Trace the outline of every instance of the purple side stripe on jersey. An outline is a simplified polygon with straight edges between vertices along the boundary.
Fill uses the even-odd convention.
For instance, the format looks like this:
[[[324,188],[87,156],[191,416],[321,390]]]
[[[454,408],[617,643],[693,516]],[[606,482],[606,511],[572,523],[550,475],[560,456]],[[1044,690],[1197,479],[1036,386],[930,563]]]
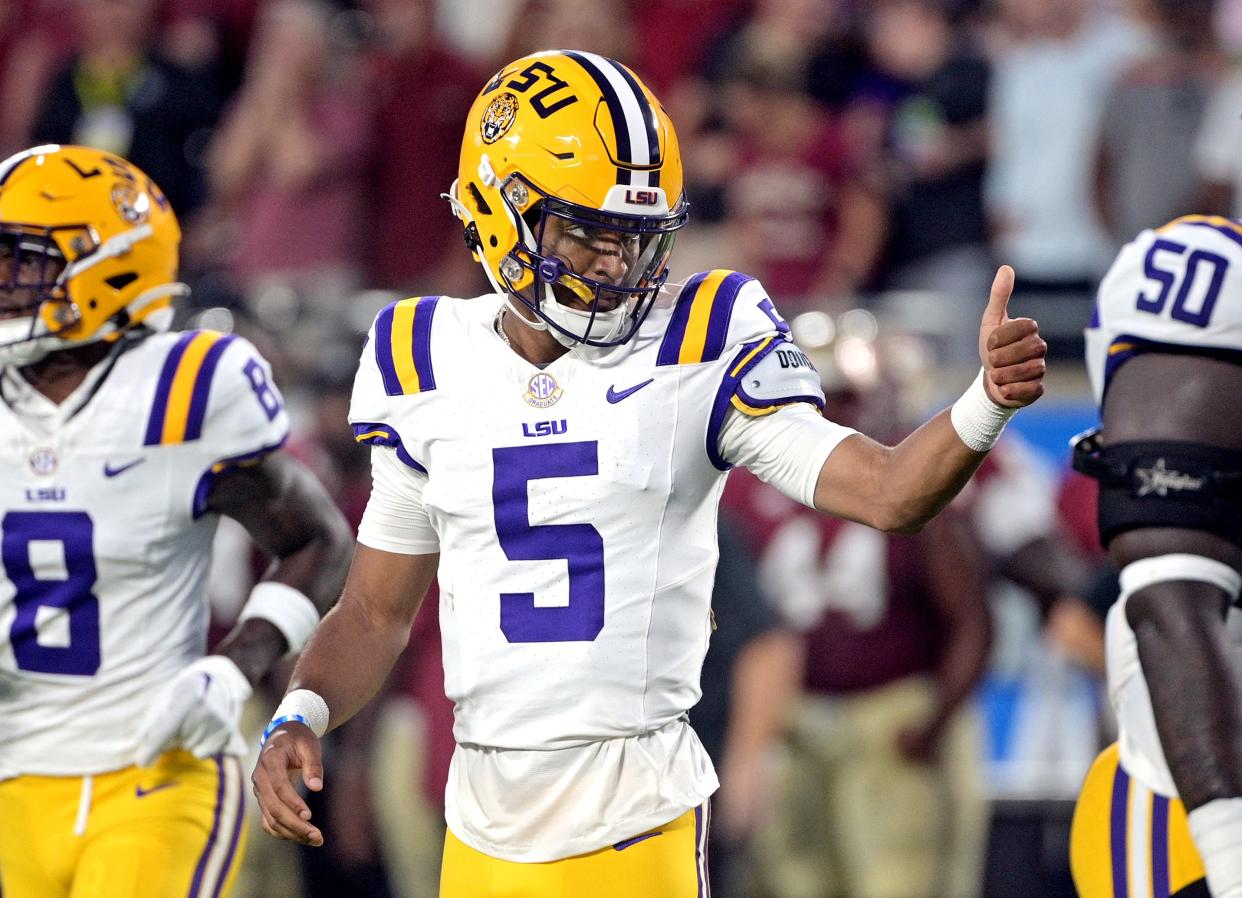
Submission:
[[[1114,777],[1111,805],[1110,830],[1110,854],[1111,860],[1114,898],[1128,898],[1127,841],[1129,790],[1130,777],[1118,762]]]
[[[213,898],[219,898],[226,883],[234,860],[239,842],[245,816],[245,794],[244,783],[239,770],[238,775],[237,791],[238,803],[228,851],[219,873],[218,879],[213,894]],[[233,764],[238,763],[234,759]]]
[[[144,445],[158,445],[162,439],[164,423],[171,386],[181,359],[188,345],[196,337],[196,332],[190,331],[182,335],[174,345],[166,359],[160,374],[144,441]]]
[[[200,890],[206,867],[216,843],[219,830],[224,801],[225,775],[220,756],[216,755],[213,759],[216,765],[218,785],[212,827],[205,847],[196,866],[188,898],[199,898]]]
[[[1153,795],[1151,819],[1152,839],[1151,846],[1152,898],[1170,898],[1170,888],[1168,846],[1168,831],[1169,799],[1158,795]]]
[[[657,366],[678,365],[681,346],[684,341],[690,315],[697,293],[710,272],[701,272],[691,277],[683,287],[677,298],[671,319],[668,325],[657,356]]]
[[[206,353],[193,387],[184,439],[188,441],[201,437],[202,427],[205,420],[211,384],[219,359],[228,345],[236,339],[235,335],[229,334],[216,341]]]
[[[201,517],[207,510],[210,488],[215,476],[227,469],[233,467],[245,466],[259,462],[266,456],[282,448],[288,439],[288,431],[277,442],[248,453],[219,460],[201,475],[194,492],[191,510],[193,520]]]
[[[421,298],[417,305],[417,313],[414,320],[412,345],[414,366],[419,378],[419,392],[426,392],[436,389],[430,349],[431,331],[434,314],[441,296]]]
[[[711,301],[712,305],[710,312],[702,361],[712,361],[720,358],[726,347],[726,341],[734,305],[741,288],[753,278],[738,272],[733,272],[724,278]]]

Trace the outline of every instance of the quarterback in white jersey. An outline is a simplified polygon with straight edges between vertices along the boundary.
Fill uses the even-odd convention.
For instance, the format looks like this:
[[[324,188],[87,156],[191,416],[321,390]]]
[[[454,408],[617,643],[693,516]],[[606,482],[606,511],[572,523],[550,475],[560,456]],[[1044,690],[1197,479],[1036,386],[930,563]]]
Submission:
[[[5,897],[222,895],[240,855],[244,786],[238,766],[240,710],[255,681],[282,653],[304,641],[340,582],[336,572],[310,573],[318,564],[342,563],[348,530],[310,474],[277,453],[287,437],[288,419],[267,363],[247,340],[213,331],[159,332],[174,293],[179,232],[168,203],[145,175],[120,158],[86,148],[46,146],[0,162],[0,462],[7,474],[0,484],[0,816],[0,880]],[[219,653],[205,657],[209,610],[205,590],[213,537],[220,512],[237,517],[278,560]]]
[[[496,292],[479,298],[422,297],[399,302],[380,312],[364,349],[349,415],[358,439],[373,446],[373,488],[344,596],[316,631],[272,724],[253,779],[269,832],[317,846],[324,839],[290,780],[296,769],[311,789],[323,788],[317,736],[349,718],[374,694],[404,644],[414,611],[439,569],[446,692],[456,702],[455,752],[446,799],[447,829],[441,896],[645,895],[669,898],[706,894],[702,851],[715,772],[687,721],[710,635],[717,506],[728,469],[741,463],[800,502],[889,530],[915,529],[947,503],[982,460],[1010,414],[1042,392],[1044,346],[1034,322],[1005,315],[1013,272],[1000,273],[980,333],[985,370],[964,399],[891,451],[819,416],[819,379],[759,283],[738,271],[714,270],[666,285],[669,252],[687,213],[675,132],[661,106],[628,68],[593,54],[559,50],[517,60],[495,76],[472,107],[451,202]]]
[[[1099,757],[1082,790],[1072,831],[1074,879],[1083,898],[1191,895],[1242,897],[1242,724],[1242,658],[1226,634],[1225,619],[1242,586],[1242,419],[1236,409],[1242,385],[1242,224],[1219,216],[1191,215],[1142,233],[1123,248],[1102,283],[1087,339],[1087,360],[1102,419],[1101,429],[1078,440],[1074,466],[1100,481],[1099,533],[1120,573],[1121,595],[1108,614],[1106,636],[1109,694],[1118,719],[1118,742]]]

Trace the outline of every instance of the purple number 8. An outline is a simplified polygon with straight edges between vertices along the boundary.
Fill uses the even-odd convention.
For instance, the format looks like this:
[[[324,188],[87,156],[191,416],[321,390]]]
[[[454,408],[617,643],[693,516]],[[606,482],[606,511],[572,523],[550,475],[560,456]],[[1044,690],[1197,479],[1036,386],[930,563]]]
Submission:
[[[542,642],[593,641],[603,628],[605,601],[604,556],[603,541],[597,529],[589,524],[530,525],[528,482],[539,479],[598,475],[598,443],[591,441],[493,449],[494,475],[493,498],[496,529],[501,547],[510,560],[566,560],[569,586],[569,604],[561,607],[535,607],[533,593],[501,593],[500,626],[509,642]]]
[[[9,511],[0,522],[0,555],[7,575],[16,588],[15,604],[17,612],[10,631],[10,640],[18,668],[29,672],[84,676],[93,676],[101,664],[99,600],[91,591],[97,578],[93,549],[93,522],[85,512],[47,512]],[[30,546],[33,541],[59,542],[63,547],[64,563],[67,576],[63,579],[39,579],[30,562]],[[66,646],[44,646],[38,642],[37,620],[39,608],[66,610],[68,617],[69,640]]]

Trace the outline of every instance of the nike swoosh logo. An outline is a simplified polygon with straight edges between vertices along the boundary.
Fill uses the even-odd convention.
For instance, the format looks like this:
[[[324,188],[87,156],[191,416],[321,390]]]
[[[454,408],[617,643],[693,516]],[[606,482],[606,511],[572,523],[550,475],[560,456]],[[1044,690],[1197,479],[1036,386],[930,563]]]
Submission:
[[[614,387],[610,386],[607,391],[606,398],[611,405],[619,402],[654,382],[654,378],[649,379],[625,390],[617,391]]]
[[[176,781],[168,781],[144,790],[141,785],[135,785],[135,796],[141,798],[174,786],[178,784]]]
[[[147,459],[139,458],[131,462],[115,467],[111,466],[109,462],[105,461],[103,471],[105,477],[110,478],[117,476],[142,463]]]

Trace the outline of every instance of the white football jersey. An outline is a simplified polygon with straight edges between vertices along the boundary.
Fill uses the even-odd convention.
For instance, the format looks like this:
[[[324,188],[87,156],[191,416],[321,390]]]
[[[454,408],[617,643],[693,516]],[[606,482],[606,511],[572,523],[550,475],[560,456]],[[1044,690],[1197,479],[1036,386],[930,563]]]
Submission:
[[[1202,353],[1242,363],[1242,223],[1218,216],[1191,215],[1179,218],[1161,228],[1144,231],[1123,248],[1101,284],[1092,323],[1087,332],[1087,361],[1097,404],[1102,402],[1112,374],[1127,360],[1145,351]],[[1106,633],[1109,693],[1118,721],[1121,764],[1130,774],[1158,794],[1175,798],[1177,793],[1157,732],[1150,697],[1141,667],[1134,634],[1125,616],[1122,603],[1115,603],[1108,615]]]
[[[1086,332],[1087,365],[1097,403],[1101,403],[1112,374],[1132,356],[1147,351],[1187,351],[1239,360],[1242,352],[1242,223],[1222,217],[1195,215],[1179,218],[1159,229],[1143,231],[1122,249],[1099,287],[1093,318]]]
[[[154,693],[187,664],[205,653],[208,622],[205,583],[217,516],[205,508],[213,475],[229,466],[256,460],[284,443],[289,423],[266,361],[242,338],[208,330],[126,338],[64,403],[55,406],[8,369],[0,377],[0,462],[7,473],[0,485],[0,779],[22,774],[81,775],[122,768],[134,763],[138,727]]]
[[[450,826],[461,839],[493,855],[540,861],[596,848],[627,826],[656,825],[703,801],[717,785],[710,763],[685,723],[685,714],[700,698],[699,676],[711,630],[710,602],[717,554],[716,511],[729,463],[720,454],[720,430],[731,407],[759,415],[798,401],[822,405],[818,375],[787,337],[788,330],[757,281],[735,272],[720,270],[698,274],[664,294],[639,332],[622,347],[568,352],[541,370],[503,345],[493,326],[504,297],[409,299],[388,308],[376,320],[356,381],[350,417],[360,441],[392,446],[406,465],[425,474],[421,500],[438,540],[446,694],[456,703],[455,738],[465,749],[487,748],[490,760],[474,765],[458,748],[446,803]],[[625,819],[576,820],[582,839],[564,838],[556,846],[528,844],[517,802],[500,793],[532,779],[588,794],[593,789],[579,775],[572,789],[559,774],[570,767],[608,777],[625,765],[599,743],[649,737],[644,760],[654,769],[611,814]],[[526,817],[575,811],[546,805],[525,808]],[[496,822],[510,809],[515,822],[511,832]],[[669,784],[660,771],[689,778]],[[592,812],[587,796],[577,806]]]

